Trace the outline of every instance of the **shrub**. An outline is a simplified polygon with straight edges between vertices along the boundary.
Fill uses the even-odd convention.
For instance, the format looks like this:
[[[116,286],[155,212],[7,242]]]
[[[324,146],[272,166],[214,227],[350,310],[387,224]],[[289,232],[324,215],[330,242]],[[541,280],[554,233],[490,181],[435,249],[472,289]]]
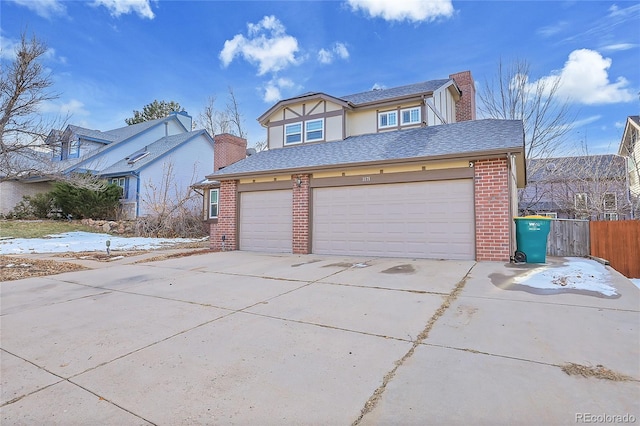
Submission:
[[[55,200],[55,204],[59,207],[63,216],[71,215],[73,218],[80,219],[88,218],[93,219],[115,219],[120,204],[119,201],[122,191],[120,186],[113,184],[107,184],[104,190],[93,190],[72,185],[65,182],[56,182],[52,193]]]
[[[53,194],[50,192],[45,193],[39,193],[32,196],[23,196],[21,201],[8,213],[6,215],[7,218],[18,219],[44,219],[51,218],[54,214],[56,210]]]

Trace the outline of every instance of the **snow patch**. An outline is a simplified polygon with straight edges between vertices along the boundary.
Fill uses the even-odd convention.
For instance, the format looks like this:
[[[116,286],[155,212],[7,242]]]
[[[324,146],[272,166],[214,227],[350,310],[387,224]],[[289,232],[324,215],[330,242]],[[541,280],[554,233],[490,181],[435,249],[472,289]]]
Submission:
[[[127,250],[147,250],[170,246],[177,244],[202,241],[202,239],[175,238],[171,239],[164,238],[120,237],[107,234],[76,231],[60,234],[50,235],[42,239],[9,239],[0,241],[0,254],[19,254],[73,252],[92,251],[106,251],[106,242],[110,241],[110,251]]]
[[[562,266],[547,265],[532,270],[520,276],[514,278],[515,283],[539,289],[570,289],[591,291],[600,293],[606,296],[614,296],[618,294],[616,289],[612,285],[612,278],[610,273],[603,265],[598,262],[580,259],[573,259],[563,263]]]

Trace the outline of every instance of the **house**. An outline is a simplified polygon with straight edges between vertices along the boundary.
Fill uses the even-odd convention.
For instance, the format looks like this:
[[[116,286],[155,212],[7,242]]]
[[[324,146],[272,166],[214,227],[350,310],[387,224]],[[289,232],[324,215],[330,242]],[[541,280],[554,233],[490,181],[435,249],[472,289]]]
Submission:
[[[528,182],[526,188],[519,191],[519,209],[522,214],[537,214],[557,218],[600,220],[617,220],[633,218],[629,194],[629,181],[626,158],[618,155],[609,154],[605,155],[579,156],[528,160]]]
[[[626,157],[628,161],[629,184],[632,197],[636,198],[636,207],[638,204],[638,198],[640,198],[640,116],[628,116],[618,152],[618,155]]]
[[[88,172],[122,187],[122,219],[132,219],[151,214],[160,203],[185,198],[193,182],[211,168],[215,161],[214,139],[204,130],[192,130],[192,119],[186,112],[173,112],[169,116],[111,130],[101,131],[70,125],[63,131],[52,130],[45,143],[50,147],[52,165],[63,175]],[[39,190],[48,191],[51,180],[49,176],[36,176],[13,183],[25,194],[25,189],[37,183]],[[221,142],[223,149],[217,149],[222,161],[233,162],[245,157],[246,140],[242,139],[235,144],[244,148],[227,153],[224,148],[229,144]],[[223,142],[227,136],[219,135]],[[5,198],[2,206],[5,210]]]
[[[205,213],[210,225],[210,247],[215,250],[241,250],[306,254],[351,255],[450,259],[509,260],[515,250],[512,217],[517,213],[516,188],[526,184],[523,122],[512,120],[475,120],[475,90],[471,73],[467,71],[443,79],[338,97],[317,91],[280,101],[258,119],[268,133],[268,149],[212,173],[203,184],[209,184],[205,197]]]

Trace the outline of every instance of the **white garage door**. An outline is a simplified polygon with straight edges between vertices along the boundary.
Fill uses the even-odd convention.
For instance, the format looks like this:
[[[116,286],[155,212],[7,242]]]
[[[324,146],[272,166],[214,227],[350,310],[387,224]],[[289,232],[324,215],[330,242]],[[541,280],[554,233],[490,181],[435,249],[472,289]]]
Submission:
[[[475,227],[473,195],[473,181],[469,179],[456,180],[328,188],[318,188],[313,191],[313,216],[312,247],[313,253],[324,254],[380,256],[385,257],[411,257],[445,259],[475,259]]]
[[[271,191],[241,192],[240,197],[239,243],[240,250],[269,252],[292,253],[292,190],[276,190]]]

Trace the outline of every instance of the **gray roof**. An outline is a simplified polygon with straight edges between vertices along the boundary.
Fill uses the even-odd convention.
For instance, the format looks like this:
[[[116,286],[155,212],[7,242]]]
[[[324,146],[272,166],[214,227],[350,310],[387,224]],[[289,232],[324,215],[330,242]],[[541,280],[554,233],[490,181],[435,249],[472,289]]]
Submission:
[[[464,156],[497,150],[510,151],[515,153],[524,151],[524,132],[522,122],[518,120],[502,120],[488,119],[482,120],[470,121],[404,130],[355,136],[339,141],[293,146],[261,152],[233,164],[210,175],[213,179],[235,174],[250,174],[276,171],[312,169],[327,166],[350,165],[361,163],[460,155]]]
[[[447,79],[439,79],[397,87],[387,89],[373,90],[340,97],[340,99],[350,102],[355,105],[364,104],[372,102],[376,102],[402,97],[432,92],[444,85],[453,80]]]
[[[613,154],[607,154],[605,155],[577,156],[569,157],[560,157],[541,159],[532,159],[528,160],[527,168],[530,174],[528,178],[530,182],[541,181],[554,181],[573,180],[578,179],[583,180],[607,178],[612,179],[624,178],[626,175],[626,159],[621,156]]]
[[[179,146],[192,139],[203,134],[207,134],[205,130],[199,130],[165,137],[163,137],[147,146],[143,149],[149,154],[130,164],[128,159],[139,151],[131,152],[127,157],[100,171],[101,176],[112,175],[127,174],[133,171],[137,171]]]

